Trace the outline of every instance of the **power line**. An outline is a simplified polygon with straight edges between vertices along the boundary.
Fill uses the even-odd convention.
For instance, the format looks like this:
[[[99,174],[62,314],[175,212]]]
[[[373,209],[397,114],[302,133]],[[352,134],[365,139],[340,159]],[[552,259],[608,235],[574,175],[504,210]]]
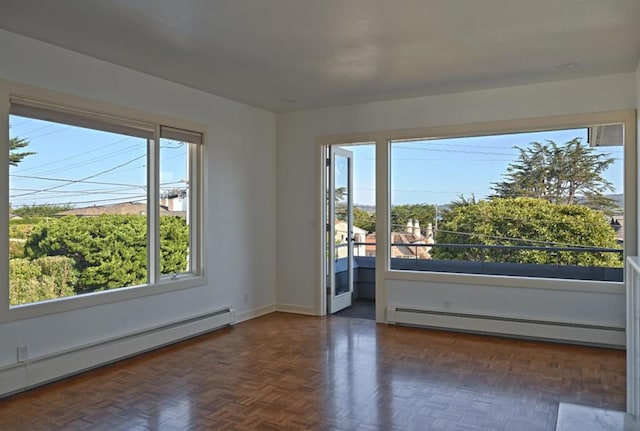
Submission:
[[[131,195],[133,196],[106,199],[102,199],[82,201],[77,201],[67,202],[71,205],[83,204],[87,204],[104,202],[108,202],[121,201],[115,203],[142,202],[146,202],[147,195]],[[76,209],[82,209],[81,207]]]
[[[25,117],[21,117],[12,115],[9,116],[10,122],[10,127],[17,127],[23,124],[31,122],[36,120],[29,118]],[[22,121],[18,121],[17,123],[13,123],[10,121],[14,118],[22,118]]]
[[[20,172],[25,172],[40,168],[40,167],[44,167],[66,162],[69,160],[104,149],[125,141],[131,138],[129,137],[125,138],[85,152],[76,154],[72,156],[66,157],[62,159],[56,160],[58,161],[49,162],[35,166],[30,167],[28,168],[20,169]]]
[[[73,194],[112,194],[122,194],[132,190],[139,190],[139,187],[126,187],[128,188],[116,189],[96,189],[74,190],[58,190],[50,192],[43,192],[56,195]],[[10,191],[38,192],[42,191],[39,189],[33,189],[11,188]]]
[[[512,156],[517,155],[510,153],[488,152],[481,151],[461,150],[447,149],[425,148],[406,148],[402,147],[402,149],[406,149],[422,151],[433,152],[459,153],[469,154],[492,155],[508,156]]]
[[[24,132],[20,133],[19,135],[21,136],[28,135],[37,131],[43,130],[49,128],[59,125],[60,124],[55,123],[51,123],[44,126],[38,127],[34,129]]]
[[[56,130],[50,132],[35,136],[31,137],[26,138],[31,141],[32,140],[40,138],[46,136],[64,131],[72,127],[73,126],[65,126],[60,129]]]
[[[67,185],[81,182],[104,174],[115,170],[121,167],[129,164],[146,156],[146,153],[140,156],[123,163],[114,167],[97,173],[77,180],[72,180],[67,184],[62,184],[57,186],[53,186],[49,188],[41,190],[43,192],[63,187]],[[16,195],[15,197],[19,197],[23,196],[32,195],[40,192],[28,192],[20,195]]]
[[[31,179],[36,179],[46,181],[66,182],[69,183],[73,182],[86,184],[107,185],[119,186],[134,187],[138,187],[146,189],[147,186],[143,184],[114,183],[115,182],[103,182],[91,181],[75,180],[56,178],[34,176],[30,176],[15,174],[10,174],[9,177],[15,177]],[[180,184],[184,181],[173,181],[169,182],[160,183],[159,186],[175,184]]]
[[[81,180],[75,180],[55,178],[35,176],[30,176],[15,174],[10,174],[9,177],[14,177],[32,179],[36,179],[45,181],[49,181],[70,183],[74,183],[93,184],[102,185],[125,186],[146,188],[146,185],[142,185],[122,183],[106,182],[101,182]]]
[[[108,159],[119,157],[126,154],[139,151],[141,148],[134,148],[124,151],[118,150],[105,154],[92,158],[77,162],[77,163],[62,167],[38,172],[35,174],[40,175],[54,174],[58,172],[63,169],[66,171],[69,170],[75,169],[75,168],[89,165],[104,161]]]

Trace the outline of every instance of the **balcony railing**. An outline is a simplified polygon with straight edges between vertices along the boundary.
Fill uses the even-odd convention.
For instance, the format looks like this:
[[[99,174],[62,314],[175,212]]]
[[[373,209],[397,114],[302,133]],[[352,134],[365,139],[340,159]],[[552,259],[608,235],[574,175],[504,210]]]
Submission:
[[[423,271],[529,277],[622,282],[624,277],[621,257],[621,267],[589,266],[581,266],[567,258],[572,254],[578,255],[583,253],[616,254],[622,256],[625,250],[618,248],[592,247],[556,247],[468,244],[420,244],[392,243],[391,246],[413,249],[414,253],[410,255],[391,257],[391,270]],[[555,263],[538,264],[534,263],[496,262],[487,258],[487,253],[498,250],[506,252],[533,251],[538,252],[555,253]],[[473,260],[457,260],[427,259],[420,256],[419,249],[426,247],[432,249],[436,247],[446,247],[452,249],[478,250],[477,254]],[[354,242],[355,269],[375,269],[375,253],[367,253],[366,248],[376,244],[371,242]],[[341,244],[336,248],[343,248],[348,244]],[[338,272],[342,265],[338,265]]]

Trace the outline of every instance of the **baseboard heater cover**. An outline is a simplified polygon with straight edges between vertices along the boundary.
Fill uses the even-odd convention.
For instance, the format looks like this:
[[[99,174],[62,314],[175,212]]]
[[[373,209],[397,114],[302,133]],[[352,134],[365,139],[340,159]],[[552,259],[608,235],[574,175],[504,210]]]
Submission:
[[[393,324],[455,330],[524,338],[531,338],[580,344],[595,345],[624,348],[626,341],[624,328],[565,322],[517,318],[502,316],[481,315],[443,311],[389,306],[387,310],[387,322]]]
[[[210,332],[235,323],[235,312],[233,308],[229,307],[223,309],[197,316],[184,320],[173,322],[123,336],[113,338],[44,356],[31,359],[25,362],[0,368],[0,397],[2,397],[57,380],[130,357]]]

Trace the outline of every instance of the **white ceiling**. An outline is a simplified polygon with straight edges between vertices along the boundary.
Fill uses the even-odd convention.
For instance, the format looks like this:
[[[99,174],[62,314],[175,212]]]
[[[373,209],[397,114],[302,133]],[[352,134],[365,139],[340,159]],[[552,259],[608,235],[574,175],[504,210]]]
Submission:
[[[21,34],[241,102],[274,111],[338,105],[524,84],[636,70],[640,56],[640,0],[178,0],[57,0],[0,0],[0,27]],[[558,66],[576,64],[569,68]]]

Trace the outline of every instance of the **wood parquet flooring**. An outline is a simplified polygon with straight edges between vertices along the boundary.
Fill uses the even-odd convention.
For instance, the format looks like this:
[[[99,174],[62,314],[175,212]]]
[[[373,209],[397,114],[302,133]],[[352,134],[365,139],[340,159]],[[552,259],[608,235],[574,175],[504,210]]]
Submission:
[[[625,353],[620,351],[381,325],[368,320],[336,317],[323,318],[275,313],[4,399],[0,400],[0,430],[128,430],[337,430],[449,430],[464,431],[487,430],[554,430],[559,401],[623,410],[625,406]]]

